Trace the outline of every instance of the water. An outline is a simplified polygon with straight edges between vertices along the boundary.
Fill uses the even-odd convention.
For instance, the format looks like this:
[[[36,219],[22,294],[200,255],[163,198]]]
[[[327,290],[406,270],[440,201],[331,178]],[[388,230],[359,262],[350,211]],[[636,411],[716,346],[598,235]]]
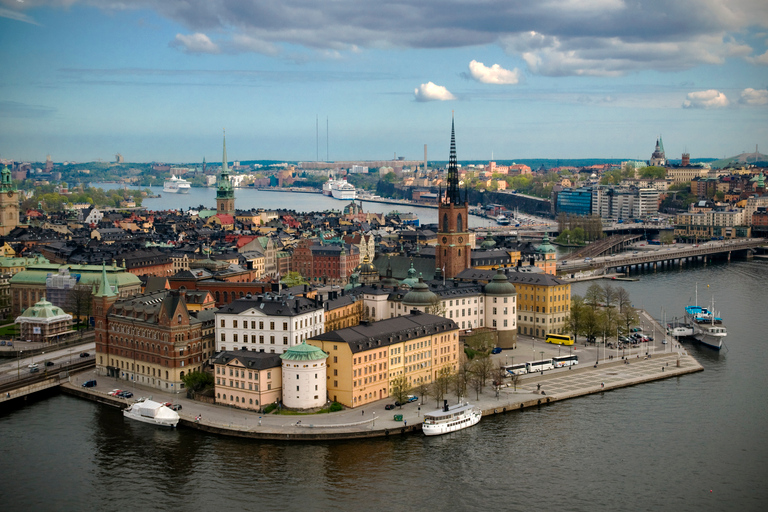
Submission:
[[[268,209],[291,209],[301,212],[318,212],[330,210],[341,210],[352,201],[344,201],[320,194],[265,191],[245,188],[235,190],[236,208],[241,209],[261,208]],[[141,206],[153,211],[195,209],[202,205],[215,210],[215,188],[192,187],[189,194],[173,194],[163,192],[162,187],[155,186],[151,187],[139,187],[143,190],[149,188],[153,194],[163,196],[159,198],[144,198]],[[362,201],[364,211],[368,213],[388,213],[394,210],[416,214],[422,224],[436,224],[438,220],[437,209],[416,206]],[[498,225],[493,220],[469,215],[469,226],[473,228]],[[106,190],[123,188],[117,183],[92,183],[91,186],[102,188]]]
[[[690,270],[642,274],[639,282],[619,283],[629,291],[634,302],[658,316],[661,308],[680,313],[699,282],[699,300],[709,304],[712,292],[728,328],[727,351],[691,348],[706,371],[567,401],[546,407],[484,419],[478,426],[444,437],[426,438],[418,435],[402,438],[309,444],[263,442],[219,437],[185,429],[166,431],[122,419],[120,411],[63,395],[42,399],[0,415],[1,502],[4,510],[98,510],[108,503],[113,510],[153,509],[166,511],[229,510],[559,510],[598,511],[628,510],[764,510],[768,494],[764,481],[768,451],[765,433],[766,345],[765,291],[768,287],[768,265],[760,262],[738,262]],[[584,293],[589,283],[574,285],[574,293]]]

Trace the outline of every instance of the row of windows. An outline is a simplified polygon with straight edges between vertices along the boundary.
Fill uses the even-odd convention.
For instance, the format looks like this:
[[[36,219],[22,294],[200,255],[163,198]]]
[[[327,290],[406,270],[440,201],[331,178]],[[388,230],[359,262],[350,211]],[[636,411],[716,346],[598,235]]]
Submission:
[[[320,318],[308,317],[294,322],[294,329],[298,329],[308,327],[320,322]],[[232,319],[232,328],[239,328],[240,321],[236,319]],[[242,329],[249,329],[249,320],[242,320]],[[276,322],[270,320],[269,325],[269,330],[276,330]],[[265,321],[258,321],[258,330],[264,330],[265,326]],[[289,326],[288,322],[282,322],[282,331],[289,331]],[[226,319],[220,318],[220,328],[226,328]],[[250,321],[250,329],[256,330],[257,321]]]

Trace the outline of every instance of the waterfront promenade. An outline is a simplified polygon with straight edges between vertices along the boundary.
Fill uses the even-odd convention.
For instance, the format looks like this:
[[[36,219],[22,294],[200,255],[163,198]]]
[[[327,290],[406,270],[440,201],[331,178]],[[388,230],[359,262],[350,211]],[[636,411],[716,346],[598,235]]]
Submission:
[[[117,399],[106,395],[113,388],[130,389],[137,396],[151,397],[155,401],[178,403],[182,405],[180,426],[193,428],[217,434],[260,439],[293,440],[348,439],[396,435],[420,431],[423,414],[436,409],[436,400],[428,398],[391,410],[384,410],[385,405],[394,402],[391,398],[362,407],[329,414],[297,415],[263,414],[190,400],[183,395],[159,392],[101,376],[90,371],[81,374],[61,386],[63,392],[123,408],[132,400]],[[516,391],[511,381],[497,391],[489,385],[477,399],[473,391],[464,400],[481,407],[484,416],[506,413],[553,403],[558,401],[701,371],[702,367],[695,359],[681,350],[648,356],[637,354],[624,360],[620,359],[604,360],[597,364],[585,362],[574,367],[547,371],[543,374],[527,375],[519,379]],[[93,378],[98,380],[98,387],[85,389],[81,387],[82,382]],[[457,403],[456,396],[448,395],[449,403]],[[394,415],[402,415],[404,421],[395,421]]]

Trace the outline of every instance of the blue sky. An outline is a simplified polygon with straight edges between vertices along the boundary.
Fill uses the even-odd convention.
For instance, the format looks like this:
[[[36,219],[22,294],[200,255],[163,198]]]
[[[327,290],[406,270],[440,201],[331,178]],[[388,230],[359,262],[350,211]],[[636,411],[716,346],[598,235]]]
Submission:
[[[226,127],[229,159],[316,160],[316,118],[320,118],[319,157],[326,158],[326,117],[330,160],[407,158],[421,159],[427,143],[430,159],[448,160],[451,111],[455,111],[459,160],[546,158],[649,158],[658,134],[663,135],[667,157],[676,158],[686,149],[693,158],[729,156],[760,147],[768,151],[768,2],[757,0],[507,0],[458,1],[284,0],[277,2],[234,0],[0,0],[0,158],[41,162],[49,153],[55,161],[113,160],[118,151],[130,162],[220,160],[222,127]]]

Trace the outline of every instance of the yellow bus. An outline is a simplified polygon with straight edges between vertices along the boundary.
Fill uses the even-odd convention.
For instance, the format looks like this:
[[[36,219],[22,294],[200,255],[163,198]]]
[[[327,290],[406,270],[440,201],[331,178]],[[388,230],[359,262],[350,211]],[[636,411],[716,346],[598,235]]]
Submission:
[[[548,333],[546,336],[546,342],[549,343],[563,345],[574,345],[574,340],[573,336],[565,334],[560,334]]]

